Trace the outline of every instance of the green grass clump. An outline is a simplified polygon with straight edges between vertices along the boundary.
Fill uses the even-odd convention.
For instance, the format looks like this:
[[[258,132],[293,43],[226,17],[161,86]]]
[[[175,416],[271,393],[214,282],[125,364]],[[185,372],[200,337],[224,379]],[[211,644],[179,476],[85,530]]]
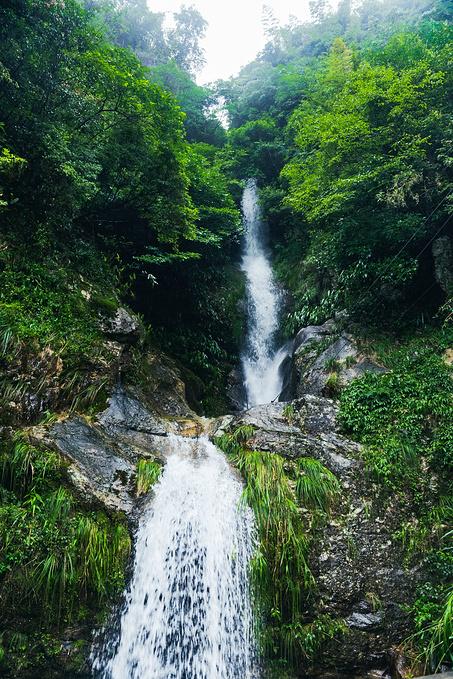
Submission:
[[[453,663],[453,588],[430,582],[418,587],[417,596],[412,604],[407,610],[411,617],[416,631],[406,642],[408,649],[415,648],[415,664],[422,665],[424,670],[427,674],[441,671],[442,665]]]
[[[287,403],[283,408],[283,416],[287,421],[289,424],[293,424],[295,420],[296,416],[296,411],[294,405],[291,403]]]
[[[162,472],[162,466],[158,461],[144,459],[140,459],[137,465],[136,484],[136,494],[139,496],[147,494],[158,480]]]
[[[328,513],[334,501],[339,497],[341,489],[340,483],[333,473],[317,460],[312,458],[301,458],[295,463],[296,475],[296,493],[299,504],[304,507],[313,510],[317,510],[324,513]]]
[[[339,394],[341,390],[341,383],[339,374],[336,372],[330,372],[326,381],[325,388],[326,395],[333,398]]]
[[[114,315],[118,309],[119,305],[118,300],[113,296],[102,295],[97,293],[91,295],[91,303],[95,308],[96,310],[105,315],[110,316]]]
[[[285,654],[296,663],[301,657],[309,662],[314,661],[326,643],[341,635],[346,634],[348,629],[343,619],[334,619],[327,615],[322,615],[311,622],[303,624],[299,622],[295,624],[284,626],[283,633],[287,649]],[[296,645],[297,655],[293,655]]]
[[[128,531],[123,521],[110,518],[100,511],[89,511],[81,506],[75,497],[64,485],[64,469],[57,454],[31,446],[23,436],[16,436],[13,441],[3,441],[0,451],[0,596],[18,614],[40,618],[40,626],[53,625],[76,620],[84,604],[97,610],[101,604],[123,587],[125,566],[131,545]]]
[[[264,451],[246,449],[247,444],[253,436],[254,428],[245,425],[218,438],[217,443],[227,454],[240,471],[245,481],[244,500],[253,509],[256,519],[259,542],[252,564],[252,579],[256,603],[262,625],[261,642],[264,655],[271,660],[283,659],[286,663],[295,664],[313,656],[315,647],[328,637],[327,626],[305,620],[304,608],[315,589],[315,581],[309,565],[309,552],[311,539],[312,517],[329,511],[334,500],[339,495],[340,487],[336,477],[318,461],[310,458],[301,458],[295,462],[287,461],[279,455]],[[335,626],[335,634],[340,627]],[[302,508],[309,511],[303,514]]]
[[[329,358],[325,363],[324,367],[329,371],[333,373],[338,373],[341,369],[341,364],[337,359],[333,358]]]
[[[436,672],[440,671],[443,664],[447,663],[451,665],[453,662],[453,588],[451,588],[446,596],[440,617],[429,626],[427,631],[429,636],[428,644],[424,653],[428,657],[430,669]]]

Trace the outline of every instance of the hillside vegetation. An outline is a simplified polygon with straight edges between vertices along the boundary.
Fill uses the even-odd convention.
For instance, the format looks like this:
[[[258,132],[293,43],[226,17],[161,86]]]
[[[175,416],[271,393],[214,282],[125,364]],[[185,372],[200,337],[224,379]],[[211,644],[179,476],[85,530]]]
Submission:
[[[185,380],[190,405],[204,416],[222,415],[230,409],[225,389],[243,343],[243,279],[238,267],[241,232],[240,197],[244,179],[256,177],[278,279],[287,292],[282,335],[290,339],[301,327],[337,316],[388,372],[368,375],[331,394],[339,401],[342,432],[362,443],[367,473],[383,494],[398,494],[414,507],[412,524],[402,525],[398,537],[406,551],[407,566],[423,562],[429,574],[407,612],[413,631],[404,648],[429,671],[452,664],[452,573],[451,533],[453,272],[451,167],[453,162],[451,9],[449,1],[364,2],[354,8],[345,0],[332,12],[322,0],[311,2],[312,22],[280,26],[268,10],[264,18],[268,41],[262,53],[235,78],[203,88],[193,80],[204,59],[200,43],[207,25],[194,7],[183,7],[170,30],[144,0],[5,0],[0,7],[0,666],[5,677],[57,677],[63,631],[97,626],[124,585],[131,540],[125,519],[86,505],[70,488],[65,461],[27,437],[27,427],[76,412],[89,419],[101,410],[120,376],[135,384],[143,380],[144,356],[153,351],[169,354]],[[268,570],[257,574],[268,597],[263,608],[269,631],[265,653],[281,673],[300,670],[301,659],[294,651],[302,636],[315,655],[323,637],[333,638],[336,628],[305,629],[299,598],[286,619],[268,603],[300,591],[299,574],[309,583],[308,556],[300,521],[301,481],[274,456],[248,451],[241,435],[222,442],[245,476],[250,503],[264,506],[273,520],[259,524],[263,552],[276,573],[285,565],[284,583],[277,588]],[[106,327],[121,307],[139,321],[135,345],[116,355]],[[339,489],[320,467],[312,468],[315,491],[331,501]],[[279,559],[284,527],[294,533],[288,562]],[[81,677],[84,645],[65,670]],[[213,112],[220,103],[227,111],[230,126],[226,131]],[[142,471],[141,490],[148,489],[157,473]],[[269,493],[272,487],[281,499],[273,517]]]

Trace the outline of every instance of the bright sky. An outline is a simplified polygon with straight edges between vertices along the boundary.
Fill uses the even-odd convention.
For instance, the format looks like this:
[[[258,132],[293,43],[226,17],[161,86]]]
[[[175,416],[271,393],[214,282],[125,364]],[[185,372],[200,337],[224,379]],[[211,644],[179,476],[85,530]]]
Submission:
[[[202,84],[237,74],[241,67],[252,61],[265,44],[262,22],[263,4],[270,6],[280,23],[286,24],[291,14],[300,19],[309,19],[308,0],[184,0],[148,0],[150,10],[160,12],[173,12],[179,10],[182,4],[193,5],[198,9],[209,24],[203,46],[205,50],[207,62],[205,67],[196,79]]]

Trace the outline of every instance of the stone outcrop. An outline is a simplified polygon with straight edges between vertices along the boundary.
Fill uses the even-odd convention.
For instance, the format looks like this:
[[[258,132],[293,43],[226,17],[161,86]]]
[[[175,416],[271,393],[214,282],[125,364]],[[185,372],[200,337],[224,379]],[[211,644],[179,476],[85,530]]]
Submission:
[[[404,606],[411,601],[420,575],[418,569],[405,568],[401,542],[394,536],[410,510],[403,499],[383,494],[367,477],[361,455],[361,447],[340,433],[337,418],[338,408],[332,400],[310,394],[305,394],[290,404],[279,403],[255,407],[246,412],[217,420],[212,426],[212,435],[218,435],[246,424],[253,426],[253,434],[246,444],[248,448],[270,451],[291,459],[307,456],[318,459],[337,476],[342,486],[341,499],[323,528],[318,530],[312,546],[311,566],[317,582],[317,595],[308,613],[313,618],[325,614],[345,622],[347,632],[338,640],[327,644],[317,658],[316,666],[309,670],[310,676],[342,673],[346,676],[362,676],[371,671],[380,677],[395,664],[398,654],[391,650],[406,637],[410,628]]]
[[[194,413],[186,401],[186,387],[181,374],[175,362],[162,352],[156,350],[143,355],[141,358],[138,382],[142,399],[148,408],[161,417],[165,418],[192,417]],[[130,384],[131,380],[126,374],[126,381]]]
[[[267,451],[295,459],[302,456],[309,456],[318,459],[338,475],[348,477],[353,469],[359,465],[358,459],[359,445],[345,438],[339,433],[336,418],[337,409],[333,401],[311,395],[307,395],[291,403],[294,414],[289,421],[285,414],[285,404],[279,403],[257,406],[236,416],[228,416],[215,422],[212,429],[212,435],[217,436],[229,429],[244,425],[251,425],[254,429],[252,444],[253,448]]]
[[[338,329],[335,321],[330,320],[320,326],[309,326],[301,330],[295,337],[292,356],[293,366],[290,388],[286,390],[284,397],[299,397],[307,393],[311,394],[328,396],[333,394],[350,382],[367,372],[385,372],[385,368],[378,364],[376,360],[360,347],[353,335]]]
[[[137,316],[123,307],[119,307],[112,316],[103,319],[101,325],[103,332],[112,339],[118,342],[128,344],[134,344],[139,340],[142,329],[141,322]]]
[[[110,397],[107,409],[94,418],[88,418],[77,415],[68,417],[48,426],[36,426],[29,430],[29,435],[33,443],[45,446],[56,451],[67,461],[67,477],[83,502],[89,505],[100,505],[108,511],[132,513],[136,505],[135,482],[137,462],[141,459],[155,459],[164,460],[167,446],[165,439],[170,432],[186,436],[198,436],[203,429],[202,420],[192,413],[186,403],[183,410],[186,415],[192,414],[194,419],[184,418],[165,419],[145,405],[143,398],[138,392],[117,386]],[[175,394],[176,402],[181,405],[178,394]]]
[[[31,440],[36,444],[44,445],[58,452],[67,462],[67,476],[83,503],[101,505],[109,511],[120,511],[128,514],[132,512],[134,505],[136,464],[140,458],[148,458],[159,457],[153,441],[157,438],[166,435],[167,431],[164,425],[148,412],[140,401],[119,388],[111,396],[108,408],[96,418],[91,420],[80,416],[68,417],[48,427],[34,427],[30,432]]]
[[[226,396],[233,412],[240,412],[243,408],[246,401],[246,396],[242,372],[239,368],[235,368],[230,371],[227,378]]]

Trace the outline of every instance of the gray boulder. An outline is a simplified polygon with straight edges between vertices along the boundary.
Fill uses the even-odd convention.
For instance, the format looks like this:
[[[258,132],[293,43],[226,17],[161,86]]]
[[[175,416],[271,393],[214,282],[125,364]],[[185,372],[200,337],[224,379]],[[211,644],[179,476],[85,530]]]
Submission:
[[[101,506],[110,511],[131,513],[135,506],[135,486],[136,464],[140,458],[152,458],[163,459],[161,440],[167,435],[168,425],[155,414],[148,410],[142,402],[133,394],[117,387],[109,400],[109,404],[106,410],[93,420],[78,416],[70,417],[49,427],[35,427],[30,430],[30,437],[34,443],[44,445],[58,452],[68,462],[67,471],[68,479],[84,502]]]
[[[47,446],[57,451],[67,462],[67,476],[84,503],[102,506],[109,511],[131,513],[133,506],[133,481],[135,466],[130,456],[126,456],[111,438],[105,436],[100,428],[79,416],[56,423],[49,431],[35,428],[31,435],[33,441]]]
[[[123,307],[119,307],[111,317],[103,319],[101,326],[104,333],[110,338],[122,343],[133,344],[139,340],[141,331],[141,324],[139,320],[134,314]]]
[[[246,401],[246,395],[244,385],[244,380],[242,372],[239,368],[234,368],[229,374],[227,378],[226,395],[232,411],[237,412],[242,410]]]
[[[303,329],[296,335],[293,352],[293,395],[299,397],[305,394],[332,396],[343,387],[353,380],[368,372],[386,372],[385,368],[377,363],[375,359],[359,348],[357,341],[351,334],[339,331],[334,321],[330,320],[320,326],[309,326]]]

